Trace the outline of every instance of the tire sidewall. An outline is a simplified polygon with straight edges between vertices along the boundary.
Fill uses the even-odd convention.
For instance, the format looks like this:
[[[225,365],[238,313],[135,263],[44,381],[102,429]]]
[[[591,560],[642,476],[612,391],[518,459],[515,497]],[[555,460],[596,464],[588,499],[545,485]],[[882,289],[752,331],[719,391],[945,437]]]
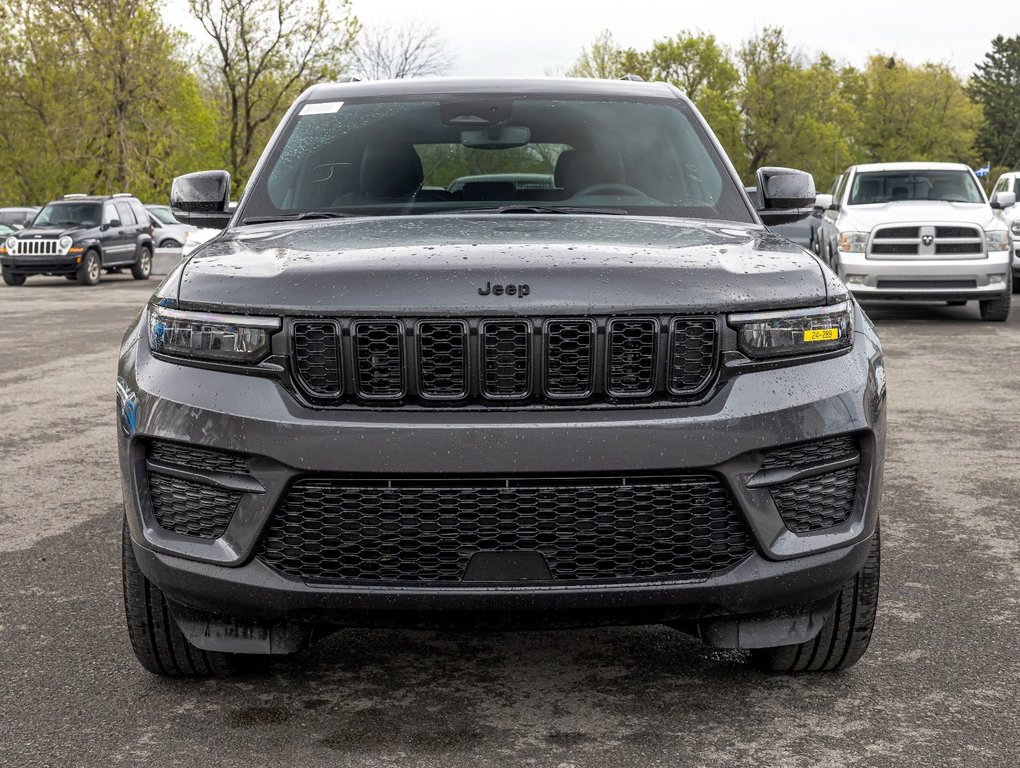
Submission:
[[[83,285],[90,286],[94,286],[100,282],[102,271],[102,263],[100,255],[94,250],[90,249],[84,254],[79,271],[78,282]],[[94,260],[96,266],[93,276],[90,266]]]

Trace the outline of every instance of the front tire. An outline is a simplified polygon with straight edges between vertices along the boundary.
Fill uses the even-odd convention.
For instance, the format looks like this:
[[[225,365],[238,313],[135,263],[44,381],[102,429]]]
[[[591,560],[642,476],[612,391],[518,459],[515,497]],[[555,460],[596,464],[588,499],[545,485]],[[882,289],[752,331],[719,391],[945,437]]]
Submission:
[[[147,280],[151,274],[152,264],[152,252],[147,246],[142,248],[138,259],[131,269],[132,276],[136,280]]]
[[[1009,318],[1012,292],[1012,274],[1008,272],[1007,279],[1008,281],[1007,290],[996,299],[979,302],[981,320],[992,322],[1004,322]]]
[[[247,657],[243,655],[204,651],[191,644],[184,636],[171,616],[167,602],[162,592],[147,579],[141,571],[134,556],[129,530],[125,519],[122,530],[122,567],[124,600],[129,638],[135,655],[142,667],[153,674],[169,677],[188,677],[227,676],[240,671]]]
[[[813,639],[799,644],[751,650],[752,663],[760,669],[787,673],[802,672],[837,671],[851,667],[863,656],[871,639],[876,616],[880,575],[880,532],[877,526],[864,568],[842,586],[835,605],[818,635]]]
[[[77,280],[79,285],[88,286],[95,286],[100,282],[101,272],[101,262],[99,254],[93,250],[89,250],[84,255],[80,266],[77,273]]]
[[[9,286],[15,287],[24,285],[27,276],[16,274],[7,267],[2,267],[2,279],[5,284]]]

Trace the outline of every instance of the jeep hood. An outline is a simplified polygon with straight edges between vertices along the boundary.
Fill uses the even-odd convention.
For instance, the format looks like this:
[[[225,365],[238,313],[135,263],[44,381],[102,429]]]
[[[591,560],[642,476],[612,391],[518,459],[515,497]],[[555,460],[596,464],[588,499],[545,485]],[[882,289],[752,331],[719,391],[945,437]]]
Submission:
[[[674,219],[584,215],[464,214],[403,217],[373,217],[232,228],[201,248],[178,270],[180,306],[305,314],[481,314],[604,313],[644,311],[711,311],[819,305],[826,302],[826,284],[820,264],[809,253],[759,226]],[[479,292],[494,284],[528,286],[527,296]]]
[[[842,209],[838,224],[841,231],[871,232],[875,227],[882,225],[916,224],[921,225],[950,224],[972,224],[985,230],[1004,229],[1006,225],[988,204],[956,203],[941,201],[902,201],[884,203],[847,206]]]
[[[38,228],[27,228],[12,234],[19,239],[33,239],[37,237],[41,239],[58,239],[66,235],[73,238],[86,232],[89,228],[80,227],[64,228],[52,228],[40,227]]]

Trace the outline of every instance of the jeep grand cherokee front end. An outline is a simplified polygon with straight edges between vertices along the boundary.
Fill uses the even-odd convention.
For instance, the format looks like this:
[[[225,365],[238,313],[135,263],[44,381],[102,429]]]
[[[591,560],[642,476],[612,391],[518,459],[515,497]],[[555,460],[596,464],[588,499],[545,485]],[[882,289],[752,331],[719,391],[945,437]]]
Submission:
[[[885,370],[875,329],[842,284],[812,256],[764,228],[710,131],[687,100],[666,84],[569,81],[363,83],[315,87],[298,99],[269,145],[225,232],[169,274],[125,337],[119,372],[120,452],[126,508],[124,543],[125,597],[133,648],[146,669],[168,675],[223,673],[251,655],[294,652],[324,631],[356,626],[560,627],[616,623],[666,623],[720,647],[748,648],[761,666],[790,671],[843,668],[859,660],[870,638],[878,590],[878,505],[884,447]],[[173,196],[178,215],[204,221],[225,215],[225,174],[214,172],[178,178]],[[809,180],[780,168],[760,174],[766,219],[796,218],[814,195]]]

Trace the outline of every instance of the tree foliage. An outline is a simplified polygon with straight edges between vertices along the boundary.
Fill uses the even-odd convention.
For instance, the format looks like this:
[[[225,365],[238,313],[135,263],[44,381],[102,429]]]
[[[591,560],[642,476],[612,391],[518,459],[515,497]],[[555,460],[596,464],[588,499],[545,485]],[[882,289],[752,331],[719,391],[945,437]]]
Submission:
[[[978,65],[969,85],[969,94],[983,109],[983,121],[978,133],[977,146],[984,160],[996,166],[1020,167],[1020,36],[1005,38],[1000,35],[992,40],[992,48]]]

